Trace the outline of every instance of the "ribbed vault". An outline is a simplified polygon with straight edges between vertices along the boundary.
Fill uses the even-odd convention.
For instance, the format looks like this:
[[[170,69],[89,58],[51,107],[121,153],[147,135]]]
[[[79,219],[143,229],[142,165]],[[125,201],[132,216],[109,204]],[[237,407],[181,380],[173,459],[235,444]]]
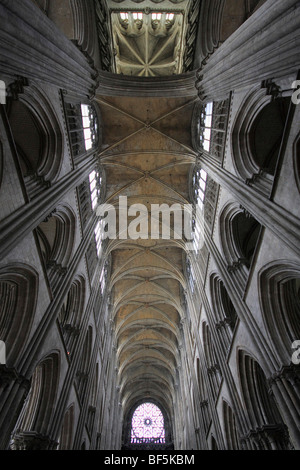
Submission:
[[[195,98],[141,98],[96,96],[101,110],[103,125],[103,144],[100,160],[105,170],[107,187],[106,202],[116,207],[118,228],[119,197],[127,197],[128,208],[133,204],[142,204],[148,209],[143,215],[148,222],[143,232],[144,238],[134,239],[119,239],[109,240],[108,251],[112,256],[112,267],[110,284],[113,320],[119,365],[118,376],[124,415],[139,401],[149,399],[161,404],[172,417],[172,405],[177,377],[176,371],[180,363],[180,352],[181,337],[180,322],[184,316],[182,294],[186,287],[183,266],[185,250],[184,240],[174,239],[172,231],[170,239],[151,239],[150,226],[150,214],[151,204],[183,205],[189,203],[188,184],[191,167],[195,162],[195,155],[192,149],[190,128]],[[128,217],[128,224],[137,217]]]

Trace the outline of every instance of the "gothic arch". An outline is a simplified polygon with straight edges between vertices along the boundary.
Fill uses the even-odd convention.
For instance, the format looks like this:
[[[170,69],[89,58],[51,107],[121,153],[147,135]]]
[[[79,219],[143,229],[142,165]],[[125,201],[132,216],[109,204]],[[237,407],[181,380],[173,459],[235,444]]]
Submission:
[[[211,450],[215,450],[213,451],[219,450],[219,448],[216,440],[214,436],[212,434],[211,439]]]
[[[287,115],[289,99],[283,98],[272,99],[272,95],[268,94],[268,87],[262,87],[261,89],[252,91],[245,99],[241,106],[234,123],[233,128],[231,142],[233,154],[233,163],[238,174],[241,178],[249,184],[254,185],[263,192],[269,195],[271,188],[277,162],[280,145]]]
[[[159,449],[163,448],[167,449],[171,449],[172,437],[171,420],[168,412],[166,408],[159,401],[145,398],[137,401],[132,405],[125,416],[123,428],[123,449],[127,450],[135,448],[137,451],[140,447],[141,450],[146,449],[151,449],[155,450],[155,446],[159,445]],[[159,409],[163,415],[165,432],[165,444],[151,444],[151,442],[143,444],[144,443],[137,443],[136,446],[131,443],[131,435],[132,419],[134,414],[138,407],[145,403],[151,403]]]
[[[300,338],[300,267],[298,263],[290,261],[282,260],[262,269],[258,276],[258,285],[259,295],[264,322],[268,333],[271,339],[274,349],[278,354],[282,362],[286,365],[290,364],[293,352],[292,343]]]
[[[73,282],[65,299],[59,315],[59,320],[63,333],[63,338],[71,361],[75,345],[79,336],[85,302],[86,286],[85,280],[83,276],[78,276]]]
[[[289,445],[289,440],[286,428],[281,417],[279,410],[273,397],[269,392],[269,386],[264,371],[256,360],[242,349],[238,350],[238,368],[241,390],[245,407],[248,413],[249,422],[250,426],[247,438],[253,448],[257,450],[280,450],[287,449]]]
[[[72,450],[73,439],[74,429],[74,405],[72,404],[65,413],[63,420],[60,437],[59,444],[59,450]]]
[[[230,405],[223,398],[223,420],[224,424],[225,438],[227,446],[227,450],[238,450],[240,449],[238,433],[236,421],[234,413]]]
[[[31,387],[13,433],[10,447],[14,450],[51,450],[56,449],[57,443],[49,436],[51,421],[56,400],[60,371],[60,358],[58,353],[53,352],[42,360],[37,366],[33,374],[31,381]]]
[[[15,367],[21,352],[26,343],[35,313],[37,299],[38,285],[38,275],[30,266],[17,264],[0,268],[0,295],[1,299],[0,308],[0,338],[6,343],[7,357],[7,364],[11,367]]]
[[[226,288],[223,282],[217,274],[212,274],[210,280],[211,297],[213,300],[213,305],[212,305],[214,313],[217,331],[219,335],[223,348],[224,354],[227,354],[230,348],[231,342],[233,336],[233,332],[238,318],[237,313],[228,293]]]
[[[21,169],[24,179],[29,197],[32,198],[41,190],[57,180],[61,167],[63,155],[63,133],[53,108],[48,98],[42,90],[36,85],[24,86],[23,93],[19,94],[17,100],[8,100],[7,107],[7,111],[20,162]]]
[[[70,261],[72,252],[73,251],[76,225],[76,218],[74,213],[68,206],[58,206],[54,213],[51,214],[45,221],[41,223],[37,229],[37,233],[39,240],[43,258],[51,287],[55,290]]]
[[[213,343],[209,325],[204,321],[202,324],[202,335],[204,354],[205,355],[207,371],[213,397],[215,400],[218,394],[222,379],[222,375],[219,363],[216,354],[215,348]]]
[[[251,215],[246,212],[236,203],[230,201],[223,209],[220,215],[219,230],[222,247],[229,271],[235,273],[236,278],[241,285],[245,284],[256,248],[260,233],[261,225]]]

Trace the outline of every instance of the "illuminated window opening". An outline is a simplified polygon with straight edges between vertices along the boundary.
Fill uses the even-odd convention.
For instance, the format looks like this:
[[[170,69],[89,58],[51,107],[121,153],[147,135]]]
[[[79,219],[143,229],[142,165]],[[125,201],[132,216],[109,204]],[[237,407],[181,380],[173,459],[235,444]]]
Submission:
[[[124,12],[121,12],[120,15],[121,19],[124,20],[128,20],[128,13]]]
[[[193,241],[195,250],[197,252],[199,248],[201,239],[201,228],[203,224],[203,220],[201,220],[204,206],[208,174],[202,169],[196,171],[194,175],[193,181],[194,191],[194,199],[196,203],[196,213],[194,227],[194,237]]]
[[[98,127],[97,120],[93,109],[90,105],[82,104],[81,106],[81,110],[83,130],[84,135],[85,147],[86,151],[92,149],[95,145],[97,137]]]
[[[94,171],[89,175],[90,188],[90,192],[92,207],[93,210],[95,210],[97,206],[100,199],[101,191],[102,178],[99,174],[98,172]]]
[[[174,14],[172,13],[167,13],[166,16],[166,20],[169,21],[173,21],[174,17]]]
[[[103,295],[105,288],[105,283],[106,285],[105,278],[105,268],[103,268],[101,273],[99,282],[102,295]]]
[[[133,19],[136,20],[142,20],[143,18],[143,13],[141,12],[133,12]]]
[[[144,403],[135,410],[132,418],[131,429],[131,444],[150,443],[165,444],[166,440],[165,435],[165,428],[164,419],[163,415],[161,411],[157,406],[152,403]]]
[[[99,259],[101,258],[103,247],[103,238],[105,225],[104,220],[100,220],[97,224],[95,230],[95,236],[97,252],[97,255]]]
[[[213,108],[213,104],[214,103],[210,102],[206,104],[205,108],[201,114],[200,121],[200,144],[202,145],[203,149],[209,152],[210,150],[211,144],[212,124]]]
[[[161,20],[162,14],[160,13],[152,13],[152,20],[159,20],[157,21]]]

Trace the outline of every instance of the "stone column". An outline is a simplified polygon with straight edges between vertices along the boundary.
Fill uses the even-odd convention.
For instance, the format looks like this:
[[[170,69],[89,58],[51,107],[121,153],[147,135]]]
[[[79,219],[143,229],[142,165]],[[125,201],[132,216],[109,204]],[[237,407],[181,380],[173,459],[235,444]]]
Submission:
[[[282,413],[282,416],[289,428],[291,439],[296,449],[300,449],[300,426],[299,422],[300,408],[300,403],[299,399],[300,393],[299,387],[300,379],[300,374],[298,366],[289,366],[284,367],[279,371],[275,372],[269,380],[270,386],[275,399],[277,402]]]
[[[0,32],[1,52],[0,65],[1,73],[10,77],[21,76],[31,79],[39,80],[85,96],[92,97],[97,87],[97,72],[88,59],[56,26],[31,0],[0,0],[0,7],[1,27]]]
[[[30,387],[30,382],[24,377],[19,374],[15,369],[9,368],[4,365],[0,365],[0,372],[0,426],[1,430],[0,439],[0,449],[7,449],[9,444],[10,436],[11,431],[15,425],[15,421],[20,412]]]
[[[294,75],[299,63],[300,35],[300,25],[299,4],[298,0],[267,0],[256,12],[215,51],[203,68],[198,70],[196,86],[199,92],[199,96],[207,100],[217,100],[227,96],[232,90],[255,85],[269,78],[277,79]]]

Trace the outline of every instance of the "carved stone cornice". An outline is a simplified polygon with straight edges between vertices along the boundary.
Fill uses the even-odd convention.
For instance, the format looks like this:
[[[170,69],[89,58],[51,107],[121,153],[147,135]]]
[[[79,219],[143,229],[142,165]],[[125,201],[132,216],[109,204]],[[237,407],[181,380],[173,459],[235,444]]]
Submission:
[[[101,71],[99,73],[99,81],[100,83],[96,95],[115,96],[154,97],[170,97],[174,98],[179,97],[197,97],[197,91],[195,87],[195,82],[196,72],[189,72],[185,74],[167,77],[134,77],[114,74],[109,72]]]
[[[10,446],[11,450],[56,450],[58,443],[53,440],[48,436],[43,435],[33,431],[19,431],[14,434]]]

